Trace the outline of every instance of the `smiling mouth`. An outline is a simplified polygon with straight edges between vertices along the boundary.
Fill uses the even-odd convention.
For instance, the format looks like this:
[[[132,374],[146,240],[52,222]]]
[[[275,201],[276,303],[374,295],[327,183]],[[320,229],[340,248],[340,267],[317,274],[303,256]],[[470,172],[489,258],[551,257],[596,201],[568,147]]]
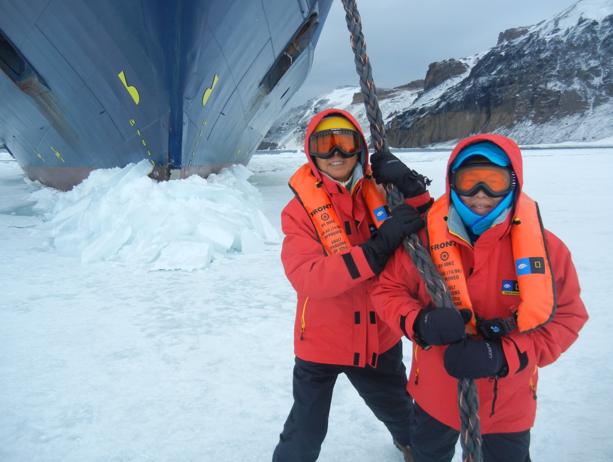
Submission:
[[[484,212],[488,212],[492,207],[488,205],[473,205],[471,208],[473,211],[478,213],[481,214]]]

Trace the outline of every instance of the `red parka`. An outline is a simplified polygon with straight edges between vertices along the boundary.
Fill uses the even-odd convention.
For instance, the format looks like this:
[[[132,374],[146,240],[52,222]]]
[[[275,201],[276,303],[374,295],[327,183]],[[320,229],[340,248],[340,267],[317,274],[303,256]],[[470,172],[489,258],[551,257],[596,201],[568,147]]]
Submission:
[[[306,157],[317,180],[321,181],[339,219],[344,225],[352,248],[342,253],[325,256],[323,248],[316,235],[313,224],[304,208],[296,198],[292,199],[282,212],[282,230],[285,235],[281,256],[286,276],[297,293],[297,309],[294,332],[295,356],[307,361],[337,365],[376,366],[377,357],[388,350],[400,340],[401,334],[394,331],[377,316],[370,297],[374,274],[358,244],[365,243],[371,235],[372,220],[361,192],[362,179],[358,181],[351,193],[339,184],[320,172],[309,154],[308,138],[322,118],[336,113],[348,119],[360,130],[358,123],[348,112],[332,109],[316,115],[308,126],[305,141]],[[406,201],[411,205],[418,207],[430,201],[429,193]],[[368,153],[366,149],[359,160],[365,170],[368,163]]]
[[[552,363],[577,339],[579,331],[589,317],[581,300],[578,278],[568,248],[552,233],[544,231],[555,283],[557,304],[554,317],[548,324],[532,332],[520,334],[517,329],[501,339],[509,370],[508,375],[498,380],[497,398],[492,416],[495,382],[489,379],[477,379],[482,433],[502,433],[523,431],[531,428],[535,420],[538,374],[538,368]],[[447,231],[446,236],[460,247],[460,254],[469,294],[475,313],[485,319],[508,318],[520,303],[519,295],[503,295],[502,281],[517,280],[511,245],[510,224],[514,214],[513,209],[505,221],[483,232],[473,247]],[[399,333],[401,317],[406,316],[405,328],[409,337],[414,340],[413,324],[418,312],[432,300],[406,251],[400,248],[388,263],[374,288],[373,298],[378,314]],[[415,345],[408,387],[410,394],[425,411],[438,420],[458,430],[460,426],[457,391],[457,380],[447,374],[443,364],[443,356],[446,346],[432,347],[426,351]],[[491,141],[504,150],[510,159],[517,178],[520,195],[523,181],[521,153],[517,145],[507,138],[496,135],[477,135],[460,142],[449,158],[448,169],[460,151],[466,146],[481,141]],[[451,203],[448,178],[446,189],[447,203]],[[425,230],[420,236],[425,243]]]

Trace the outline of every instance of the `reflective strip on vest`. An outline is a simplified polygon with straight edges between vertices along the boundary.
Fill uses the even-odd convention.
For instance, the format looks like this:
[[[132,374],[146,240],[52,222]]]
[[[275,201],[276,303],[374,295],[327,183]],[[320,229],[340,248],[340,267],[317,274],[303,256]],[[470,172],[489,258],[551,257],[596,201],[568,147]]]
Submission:
[[[324,248],[326,255],[332,255],[348,249],[352,247],[339,219],[327,194],[312,172],[310,164],[305,164],[290,178],[289,185],[295,195],[306,211],[314,226],[319,240]],[[377,190],[374,180],[365,177],[362,182],[362,193],[371,216],[375,224],[378,228],[387,215],[385,208],[385,201]],[[381,209],[383,206],[383,214]]]
[[[547,249],[546,242],[537,204],[523,192],[518,203],[511,231],[512,252],[519,285],[520,301],[517,311],[518,330],[522,333],[529,332],[545,325],[553,318],[556,306],[555,284]],[[426,229],[431,256],[437,269],[446,282],[455,305],[459,309],[473,309],[468,292],[466,280],[462,265],[459,243],[451,238],[447,225],[448,207],[446,197],[444,196],[434,202],[426,217]],[[472,335],[476,335],[475,315],[467,326],[467,332]]]

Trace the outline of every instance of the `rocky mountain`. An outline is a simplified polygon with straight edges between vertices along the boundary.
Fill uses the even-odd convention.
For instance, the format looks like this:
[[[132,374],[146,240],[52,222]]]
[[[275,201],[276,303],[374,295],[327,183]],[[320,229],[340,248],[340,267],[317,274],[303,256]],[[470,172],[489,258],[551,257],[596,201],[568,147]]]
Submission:
[[[581,0],[551,19],[532,26],[513,29],[501,32],[496,47],[468,58],[452,59],[430,64],[425,79],[394,89],[377,91],[386,126],[388,140],[391,147],[419,147],[450,143],[475,133],[498,133],[510,137],[520,144],[557,143],[567,141],[592,141],[613,136],[613,2],[609,0]],[[263,149],[302,149],[305,128],[312,115],[333,106],[346,109],[356,117],[367,134],[369,129],[358,87],[343,87],[291,110],[280,117],[264,140]]]
[[[366,136],[370,138],[370,130],[364,107],[362,94],[359,87],[346,86],[335,89],[331,92],[313,99],[302,105],[289,110],[278,118],[264,139],[259,149],[264,150],[284,149],[291,150],[302,150],[304,146],[304,139],[307,126],[314,115],[326,109],[333,108],[343,109],[351,113],[360,124]],[[419,80],[394,89],[384,89],[377,92],[381,110],[386,121],[399,114],[412,103],[423,89],[424,80]]]

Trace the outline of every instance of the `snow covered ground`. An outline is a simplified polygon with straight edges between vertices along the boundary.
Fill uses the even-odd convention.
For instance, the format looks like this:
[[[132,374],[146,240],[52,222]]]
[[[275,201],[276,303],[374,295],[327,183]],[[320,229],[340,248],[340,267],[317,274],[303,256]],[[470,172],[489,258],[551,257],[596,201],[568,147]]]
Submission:
[[[25,182],[21,169],[5,155],[0,161],[0,462],[268,461],[291,405],[292,335],[295,295],[280,266],[280,211],[292,196],[286,184],[293,171],[305,161],[302,153],[256,155],[248,166],[254,174],[246,181],[244,168],[208,181],[183,180],[164,185],[150,184],[135,167],[129,172],[104,172],[79,194],[54,192]],[[613,369],[611,336],[613,321],[609,291],[613,277],[613,253],[608,242],[613,222],[613,148],[524,150],[525,191],[539,202],[546,227],[562,238],[573,253],[590,319],[576,344],[554,364],[541,370],[538,394],[539,409],[532,435],[532,459],[541,462],[613,460]],[[374,418],[345,378],[340,378],[335,391],[329,431],[320,461],[402,461],[383,425]],[[434,197],[442,193],[445,164],[449,151],[402,152],[398,156],[434,180],[431,190]],[[213,216],[217,226],[208,228]]]

